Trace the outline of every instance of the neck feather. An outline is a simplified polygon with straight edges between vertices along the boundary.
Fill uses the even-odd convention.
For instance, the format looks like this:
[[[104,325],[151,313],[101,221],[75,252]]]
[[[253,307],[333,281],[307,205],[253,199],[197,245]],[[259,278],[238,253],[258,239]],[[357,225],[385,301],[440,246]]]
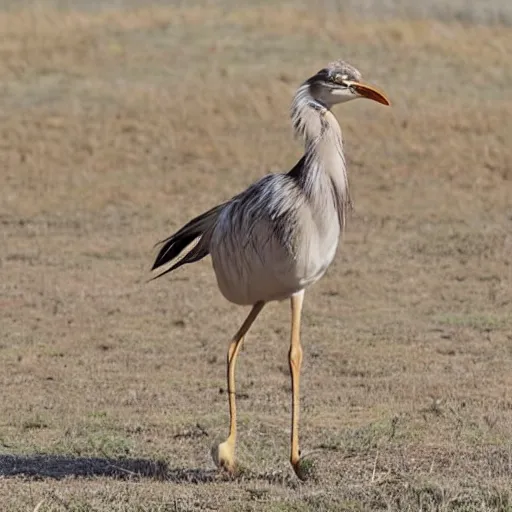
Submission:
[[[291,109],[291,116],[296,135],[303,139],[305,147],[305,154],[296,172],[304,191],[311,201],[316,201],[320,205],[325,203],[325,195],[332,195],[337,212],[341,227],[344,227],[347,209],[351,206],[346,165],[343,150],[342,133],[338,122],[328,107],[317,100],[311,95],[309,86],[306,82],[298,89],[293,101]]]

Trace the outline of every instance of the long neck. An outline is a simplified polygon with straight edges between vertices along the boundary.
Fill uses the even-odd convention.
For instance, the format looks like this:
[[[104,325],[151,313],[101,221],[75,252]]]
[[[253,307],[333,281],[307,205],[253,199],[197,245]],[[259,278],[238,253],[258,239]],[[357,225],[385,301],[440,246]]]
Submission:
[[[295,134],[303,138],[305,147],[305,154],[300,164],[292,171],[297,175],[298,180],[309,200],[315,202],[320,209],[324,207],[327,195],[332,195],[339,219],[340,227],[344,228],[347,209],[351,205],[346,164],[343,152],[342,134],[339,124],[329,108],[318,101],[311,95],[309,86],[307,82],[298,89],[292,104],[291,113]]]

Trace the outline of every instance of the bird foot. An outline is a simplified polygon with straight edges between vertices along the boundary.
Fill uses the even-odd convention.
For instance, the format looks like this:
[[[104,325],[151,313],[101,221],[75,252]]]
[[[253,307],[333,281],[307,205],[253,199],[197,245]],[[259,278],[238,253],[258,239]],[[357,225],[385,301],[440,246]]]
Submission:
[[[296,475],[301,481],[305,481],[311,479],[315,477],[315,463],[313,460],[309,459],[303,457],[291,462],[293,468]]]
[[[225,471],[230,475],[234,475],[236,471],[235,452],[235,444],[228,439],[228,440],[212,447],[211,452],[213,460],[217,467]]]

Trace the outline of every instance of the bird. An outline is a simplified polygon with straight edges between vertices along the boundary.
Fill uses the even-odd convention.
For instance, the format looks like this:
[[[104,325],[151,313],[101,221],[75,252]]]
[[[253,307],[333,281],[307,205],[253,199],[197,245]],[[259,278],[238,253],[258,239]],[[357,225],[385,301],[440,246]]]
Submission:
[[[304,154],[289,172],[268,174],[231,199],[194,218],[173,234],[156,245],[160,247],[151,270],[174,263],[152,280],[210,255],[218,287],[225,298],[236,305],[251,306],[248,316],[230,341],[227,356],[227,381],[229,408],[229,433],[226,440],[212,448],[212,456],[218,468],[235,475],[237,466],[235,454],[237,434],[235,380],[235,365],[243,341],[252,324],[267,303],[289,299],[291,307],[291,330],[288,360],[291,378],[291,414],[290,463],[299,479],[306,478],[306,464],[302,464],[299,442],[300,375],[303,353],[300,337],[301,317],[305,290],[323,276],[335,256],[340,238],[345,228],[351,202],[341,128],[332,110],[335,105],[359,98],[366,98],[384,105],[391,105],[384,93],[362,81],[360,70],[343,60],[337,60],[330,63],[301,84],[294,94],[290,112],[294,133],[304,144]],[[180,259],[176,260],[194,241],[193,246]]]

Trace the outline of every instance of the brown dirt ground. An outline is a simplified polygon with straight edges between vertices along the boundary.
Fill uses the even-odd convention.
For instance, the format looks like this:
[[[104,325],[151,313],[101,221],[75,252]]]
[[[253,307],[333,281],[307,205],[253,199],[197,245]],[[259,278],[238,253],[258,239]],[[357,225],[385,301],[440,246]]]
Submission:
[[[429,20],[357,20],[318,9],[310,13],[284,4],[225,8],[211,2],[202,6],[154,6],[137,10],[59,11],[38,5],[0,16],[0,322],[0,509],[12,511],[38,511],[327,510],[512,510],[512,117],[512,27],[467,25]],[[209,447],[226,434],[228,417],[224,362],[228,341],[247,312],[220,297],[208,259],[147,285],[153,245],[193,216],[230,197],[266,173],[289,170],[302,151],[291,135],[287,111],[295,86],[330,60],[341,56],[389,94],[393,109],[358,101],[336,109],[345,136],[355,208],[341,250],[325,278],[307,292],[303,323],[302,448],[315,462],[315,478],[299,485],[288,466],[290,399],[287,360],[289,319],[287,303],[269,305],[253,327],[238,365],[241,475],[232,481],[215,473]]]

